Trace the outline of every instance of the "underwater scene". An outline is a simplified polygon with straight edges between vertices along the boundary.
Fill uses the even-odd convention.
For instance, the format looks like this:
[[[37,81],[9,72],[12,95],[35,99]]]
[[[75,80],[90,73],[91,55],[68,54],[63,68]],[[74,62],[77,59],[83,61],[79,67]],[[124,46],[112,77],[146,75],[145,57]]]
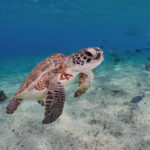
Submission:
[[[150,0],[63,0],[0,0],[0,150],[150,150],[150,47]]]

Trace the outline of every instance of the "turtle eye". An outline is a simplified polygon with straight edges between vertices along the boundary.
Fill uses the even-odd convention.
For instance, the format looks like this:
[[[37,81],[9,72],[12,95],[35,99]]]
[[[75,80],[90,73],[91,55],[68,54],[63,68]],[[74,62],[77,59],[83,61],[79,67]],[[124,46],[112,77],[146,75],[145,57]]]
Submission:
[[[92,57],[93,55],[88,51],[83,52],[88,56]]]
[[[99,52],[96,57],[94,58],[96,59],[98,59],[102,56],[101,55]]]

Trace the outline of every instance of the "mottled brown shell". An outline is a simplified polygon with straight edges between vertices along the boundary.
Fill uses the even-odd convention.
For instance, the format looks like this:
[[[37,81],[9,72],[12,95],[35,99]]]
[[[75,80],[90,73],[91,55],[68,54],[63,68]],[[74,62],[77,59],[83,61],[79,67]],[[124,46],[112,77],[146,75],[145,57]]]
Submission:
[[[39,75],[40,77],[43,73],[47,72],[47,70],[50,72],[56,70],[63,61],[66,56],[62,54],[55,54],[51,56],[40,63],[32,70],[28,76],[24,81],[20,87],[18,91],[15,96],[18,95],[19,95],[29,88],[32,83],[39,79]]]

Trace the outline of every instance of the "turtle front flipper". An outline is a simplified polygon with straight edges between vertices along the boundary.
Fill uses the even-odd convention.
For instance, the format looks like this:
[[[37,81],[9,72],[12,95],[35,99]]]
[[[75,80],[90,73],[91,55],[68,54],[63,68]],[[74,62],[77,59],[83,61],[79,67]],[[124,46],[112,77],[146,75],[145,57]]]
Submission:
[[[20,99],[15,99],[17,100],[13,99],[9,102],[9,103],[6,109],[7,109],[6,113],[8,114],[12,114],[16,111],[14,110],[17,110],[18,106],[21,104],[22,100]]]
[[[42,123],[44,124],[48,124],[54,122],[62,113],[64,105],[65,97],[65,91],[64,87],[60,82],[56,81],[52,81],[51,85],[50,83],[50,88],[48,88],[45,99],[45,117]]]
[[[77,89],[74,94],[74,97],[78,97],[84,94],[92,84],[94,76],[93,71],[91,70],[87,71],[89,72],[83,73],[79,73],[79,80]]]

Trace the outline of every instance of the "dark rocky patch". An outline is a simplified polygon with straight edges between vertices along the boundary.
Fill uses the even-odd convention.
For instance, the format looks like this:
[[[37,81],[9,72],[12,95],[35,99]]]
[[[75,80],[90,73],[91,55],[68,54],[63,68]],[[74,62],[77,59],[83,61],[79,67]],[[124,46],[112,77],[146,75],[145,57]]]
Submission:
[[[115,89],[117,90],[112,90],[111,93],[112,96],[117,96],[115,97],[120,96],[118,97],[125,95],[126,95],[126,91],[125,93],[122,89]]]
[[[110,130],[110,134],[111,134],[116,137],[121,136],[123,135],[122,130],[123,129],[112,129]]]
[[[150,71],[150,62],[147,62],[145,65],[145,69],[148,71]]]
[[[88,122],[90,125],[94,125],[102,123],[101,120],[92,119],[92,120]]]
[[[132,67],[135,68],[137,67],[137,64],[133,64]]]
[[[7,97],[4,92],[5,91],[0,90],[0,102],[6,99],[7,99]]]
[[[133,118],[133,112],[131,109],[130,111],[126,113],[122,112],[121,114],[118,114],[118,120],[125,123],[134,123]]]
[[[138,86],[136,87],[140,87],[141,85],[141,83],[139,81],[136,85]]]

